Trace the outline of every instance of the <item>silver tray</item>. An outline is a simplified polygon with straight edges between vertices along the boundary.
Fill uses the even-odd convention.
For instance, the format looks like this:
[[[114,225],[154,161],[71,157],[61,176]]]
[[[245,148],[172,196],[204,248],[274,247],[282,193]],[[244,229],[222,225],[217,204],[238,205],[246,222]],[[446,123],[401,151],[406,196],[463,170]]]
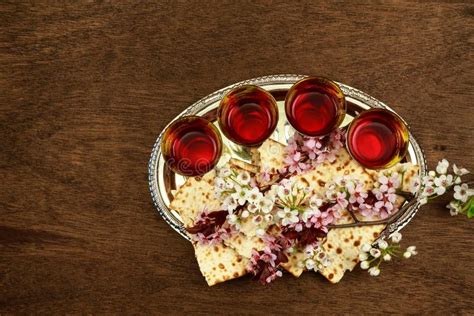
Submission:
[[[173,121],[184,116],[191,115],[205,116],[212,121],[218,127],[215,117],[216,110],[222,97],[231,89],[239,86],[248,84],[257,85],[272,93],[276,99],[279,107],[279,122],[275,131],[271,137],[285,144],[294,131],[286,119],[283,100],[287,90],[297,81],[305,77],[304,75],[283,74],[285,75],[273,75],[255,78],[239,82],[226,87],[212,93],[191,105],[178,115]],[[166,167],[161,151],[162,138],[165,127],[157,139],[154,145],[148,167],[149,175],[149,187],[154,204],[158,212],[171,227],[186,239],[190,240],[178,214],[169,208],[172,197],[172,191],[185,182],[185,177],[176,174]],[[371,108],[383,108],[396,112],[387,105],[365,93],[342,83],[338,83],[345,95],[348,106],[347,116],[341,126],[349,124],[353,117],[362,111]],[[410,206],[403,209],[404,213],[395,221],[387,226],[381,236],[386,236],[401,229],[414,217],[420,206],[417,194]],[[423,151],[410,131],[408,153],[405,160],[419,165],[421,178],[427,174],[426,160]],[[231,142],[222,135],[224,147],[234,158],[249,161],[246,151],[239,146]]]

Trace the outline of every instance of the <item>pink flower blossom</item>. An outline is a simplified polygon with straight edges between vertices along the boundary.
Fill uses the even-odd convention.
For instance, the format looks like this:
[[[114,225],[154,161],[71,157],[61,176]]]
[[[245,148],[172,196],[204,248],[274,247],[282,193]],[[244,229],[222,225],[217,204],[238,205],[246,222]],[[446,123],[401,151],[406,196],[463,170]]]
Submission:
[[[303,136],[297,133],[296,133],[289,139],[288,144],[285,149],[286,157],[284,160],[286,166],[283,170],[283,172],[296,173],[298,174],[315,167],[326,160],[333,162],[336,158],[335,154],[339,149],[343,147],[344,138],[344,134],[341,129],[337,129],[329,135],[320,137],[313,137]]]
[[[294,173],[299,174],[306,170],[310,168],[310,165],[305,163],[301,161],[301,152],[296,151],[292,153],[288,153],[286,157],[284,158],[284,162],[286,166],[284,169],[288,170],[288,172],[293,174]]]
[[[347,186],[348,191],[350,195],[349,199],[349,203],[356,206],[357,209],[358,205],[363,204],[365,199],[369,195],[364,190],[363,185],[360,183],[355,184],[351,183]]]
[[[187,228],[188,233],[191,234],[192,239],[202,244],[213,245],[220,244],[224,240],[228,239],[235,231],[234,227],[229,224],[226,220],[228,213],[227,211],[221,211],[209,212],[205,208],[198,216],[193,226]]]
[[[256,178],[256,182],[259,183],[269,183],[271,180],[271,174],[267,168],[266,167],[263,171],[258,174],[257,174]]]
[[[279,268],[280,263],[289,261],[288,259],[282,250],[281,244],[273,237],[268,237],[267,241],[269,242],[262,251],[257,251],[256,249],[252,249],[251,257],[250,259],[248,268],[250,272],[254,274],[254,279],[259,281],[263,284],[267,284],[271,282],[277,278],[282,276],[282,273]]]
[[[294,227],[296,232],[301,232],[303,229],[303,224],[300,222],[294,225]]]
[[[396,189],[400,186],[400,179],[398,174],[394,172],[389,179],[386,175],[381,175],[378,180],[379,184],[380,182],[380,186],[379,188],[381,192],[385,192],[394,193]]]
[[[375,188],[368,194],[363,203],[359,205],[359,210],[362,215],[369,217],[378,216],[383,219],[387,218],[390,215],[398,210],[398,208],[395,203],[397,196],[395,193],[391,192],[393,188],[389,188],[388,191],[383,191],[379,188]]]
[[[336,201],[339,206],[341,209],[345,209],[348,205],[349,203],[346,197],[346,193],[344,192],[338,192],[337,194]]]
[[[307,137],[305,137],[302,148],[301,149],[308,155],[309,159],[314,160],[321,153],[321,149],[323,146],[321,142],[320,143],[319,138]]]
[[[372,217],[377,214],[377,212],[374,208],[374,205],[368,204],[362,203],[364,204],[360,204],[358,209],[363,216],[368,217]]]
[[[340,213],[334,205],[332,206],[327,204],[322,206],[321,205],[321,210],[317,209],[312,211],[309,216],[306,216],[307,220],[302,222],[306,228],[311,228],[311,227],[319,229],[325,232],[329,232],[327,226],[331,224],[334,224],[337,219],[341,217]]]

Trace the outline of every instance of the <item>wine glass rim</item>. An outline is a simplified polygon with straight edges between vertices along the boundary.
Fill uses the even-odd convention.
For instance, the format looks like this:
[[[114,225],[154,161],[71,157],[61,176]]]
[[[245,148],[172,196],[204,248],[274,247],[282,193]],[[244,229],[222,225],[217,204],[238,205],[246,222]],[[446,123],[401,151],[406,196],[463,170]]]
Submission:
[[[228,96],[236,92],[234,91],[242,90],[250,88],[254,90],[258,90],[258,91],[262,92],[270,99],[274,106],[277,106],[277,102],[273,95],[265,89],[259,86],[252,84],[246,84],[244,85],[238,86],[227,91],[222,97],[221,101],[219,102],[218,111],[225,102],[224,100],[226,100]]]

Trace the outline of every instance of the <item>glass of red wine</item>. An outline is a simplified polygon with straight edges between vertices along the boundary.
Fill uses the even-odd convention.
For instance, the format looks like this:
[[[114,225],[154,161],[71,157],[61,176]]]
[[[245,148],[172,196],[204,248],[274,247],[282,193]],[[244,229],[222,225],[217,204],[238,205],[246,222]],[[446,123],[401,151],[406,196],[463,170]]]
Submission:
[[[409,140],[409,132],[407,126],[400,117],[391,111],[383,109],[371,109],[363,112],[350,123],[347,134],[346,146],[352,157],[365,167],[372,169],[383,169],[391,167],[402,160],[405,156],[407,152]]]
[[[339,126],[342,122],[345,116],[347,107],[344,94],[336,83],[328,79],[321,77],[308,77],[297,82],[291,87],[286,96],[285,101],[285,110],[288,121],[298,132],[304,135],[314,137],[327,135]]]
[[[186,176],[198,176],[204,174],[210,170],[217,164],[222,152],[222,140],[219,132],[215,126],[209,121],[201,117],[195,116],[187,116],[174,121],[165,131],[163,135],[161,147],[164,158],[168,166],[176,173]]]
[[[250,85],[245,85],[233,89],[224,96],[220,103],[217,114],[219,126],[224,135],[230,140],[239,145],[250,147],[258,146],[266,140],[274,131],[278,122],[278,111],[277,102],[271,94],[258,86]]]

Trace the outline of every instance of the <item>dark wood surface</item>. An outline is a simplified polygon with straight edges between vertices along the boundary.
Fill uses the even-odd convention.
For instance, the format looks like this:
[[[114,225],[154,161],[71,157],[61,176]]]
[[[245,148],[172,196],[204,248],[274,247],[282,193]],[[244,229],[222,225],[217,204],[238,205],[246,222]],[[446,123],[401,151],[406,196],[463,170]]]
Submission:
[[[415,244],[420,252],[413,260],[386,263],[381,276],[373,279],[359,269],[347,274],[340,284],[332,285],[315,273],[305,273],[299,280],[287,275],[265,289],[245,277],[209,289],[200,274],[190,244],[179,236],[155,213],[147,187],[147,164],[153,142],[166,123],[196,100],[230,83],[267,74],[294,73],[323,75],[361,89],[392,106],[409,122],[432,167],[443,157],[474,170],[473,137],[474,5],[461,2],[392,2],[361,4],[288,1],[166,1],[156,4],[124,4],[31,5],[3,2],[0,6],[0,313],[162,313],[217,314],[313,313],[474,313],[474,257],[472,238],[474,223],[462,217],[452,218],[445,209],[446,199],[425,207],[404,231],[404,245]]]

